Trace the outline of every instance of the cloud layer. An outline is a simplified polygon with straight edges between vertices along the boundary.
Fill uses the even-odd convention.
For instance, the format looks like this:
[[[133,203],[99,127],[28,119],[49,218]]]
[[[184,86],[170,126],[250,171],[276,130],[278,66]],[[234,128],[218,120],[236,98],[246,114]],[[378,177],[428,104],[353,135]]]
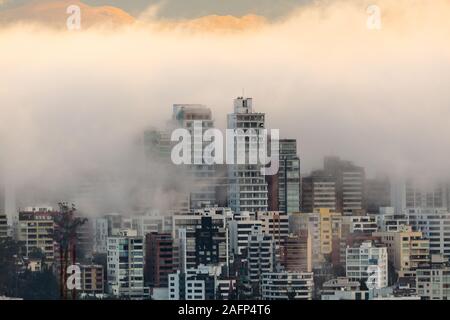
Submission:
[[[445,0],[377,1],[382,13],[382,29],[377,32],[366,28],[368,1],[350,1],[330,1],[301,8],[283,21],[262,23],[258,27],[238,32],[209,32],[207,28],[186,28],[186,20],[168,28],[166,23],[156,20],[118,29],[92,28],[78,32],[58,31],[38,25],[24,24],[0,28],[0,109],[0,145],[5,169],[18,185],[58,195],[67,187],[68,178],[82,181],[85,175],[119,171],[118,191],[109,198],[132,203],[130,195],[140,174],[134,170],[136,161],[134,143],[146,127],[162,125],[170,117],[172,103],[201,103],[209,106],[219,127],[225,127],[226,114],[232,111],[232,99],[245,89],[246,95],[254,97],[256,111],[266,112],[270,128],[281,128],[281,137],[298,138],[303,172],[320,166],[323,155],[336,154],[365,166],[372,172],[381,171],[439,177],[448,176],[450,157],[450,45],[450,4]]]

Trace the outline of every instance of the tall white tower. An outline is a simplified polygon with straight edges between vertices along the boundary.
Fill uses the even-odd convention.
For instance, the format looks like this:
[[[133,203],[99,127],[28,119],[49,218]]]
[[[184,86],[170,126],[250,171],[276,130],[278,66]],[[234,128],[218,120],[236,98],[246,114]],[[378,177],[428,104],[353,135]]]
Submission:
[[[258,162],[257,164],[251,164],[248,160],[249,156],[249,152],[259,152],[255,149],[249,150],[253,146],[250,142],[251,137],[245,139],[245,164],[237,164],[236,158],[234,164],[229,164],[228,169],[229,188],[228,191],[228,206],[235,212],[248,211],[252,212],[263,211],[267,211],[268,207],[268,199],[267,182],[261,172],[262,165]],[[236,130],[241,129],[246,134],[253,130],[256,134],[257,142],[265,127],[265,114],[253,112],[252,98],[237,97],[234,101],[234,113],[228,115],[228,129]],[[234,145],[234,150],[237,151],[237,142],[235,138]]]

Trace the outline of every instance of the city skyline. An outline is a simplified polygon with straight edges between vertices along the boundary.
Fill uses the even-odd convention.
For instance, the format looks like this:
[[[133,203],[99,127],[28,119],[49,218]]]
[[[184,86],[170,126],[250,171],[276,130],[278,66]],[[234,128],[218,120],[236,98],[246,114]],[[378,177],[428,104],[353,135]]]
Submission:
[[[446,0],[280,0],[181,1],[137,0],[0,0],[0,299],[123,300],[445,300],[450,299],[450,102],[450,2]],[[240,310],[269,315],[271,303],[258,309]],[[187,303],[179,312],[196,312]],[[205,311],[208,317],[215,313],[205,305]]]

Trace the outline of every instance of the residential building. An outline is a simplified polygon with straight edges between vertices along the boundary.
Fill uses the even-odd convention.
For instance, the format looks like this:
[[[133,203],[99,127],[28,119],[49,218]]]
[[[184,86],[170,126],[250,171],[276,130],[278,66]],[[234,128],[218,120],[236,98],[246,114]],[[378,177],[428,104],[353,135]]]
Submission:
[[[168,287],[168,275],[174,272],[176,269],[174,262],[174,252],[173,254],[174,247],[173,240],[170,233],[159,233],[155,232],[153,233],[146,234],[145,241],[145,268],[144,266],[145,283],[151,288],[157,288]]]
[[[81,272],[81,290],[79,290],[83,298],[84,297],[90,297],[101,296],[105,293],[104,278],[104,270],[103,266],[99,265],[79,265]]]
[[[415,272],[419,265],[424,264],[429,262],[430,258],[429,246],[430,244],[429,240],[423,238],[422,232],[418,231],[412,231],[411,226],[402,226],[402,229],[395,232],[375,232],[373,235],[381,238],[381,242],[386,246],[389,260],[393,265],[399,277],[415,277]]]
[[[255,231],[249,235],[248,240],[247,249],[248,271],[249,279],[251,283],[258,283],[260,279],[262,274],[267,273],[271,273],[275,271],[276,263],[275,243],[272,236]]]
[[[138,299],[146,299],[149,295],[149,288],[144,286],[144,241],[143,237],[138,236],[135,230],[125,229],[120,231],[118,236],[112,236],[108,237],[107,265],[108,283],[108,289],[110,294],[117,298]]]
[[[417,294],[424,300],[450,300],[450,266],[448,259],[439,254],[437,255],[432,255],[430,263],[420,266],[416,271],[416,278]]]
[[[353,281],[346,277],[338,277],[338,278],[330,280],[324,283],[322,287],[321,294],[321,300],[369,300],[369,291],[360,289],[361,285],[359,281]]]
[[[292,234],[288,236],[282,246],[281,255],[281,260],[280,262],[286,271],[293,272],[312,272],[312,241],[311,236],[307,228],[304,230],[300,230],[296,235]]]
[[[184,273],[179,270],[175,273],[169,275],[169,300],[212,300],[216,299],[217,295],[216,289],[219,287],[216,284],[217,279],[219,278],[222,272],[221,268],[217,266],[207,266],[201,265],[196,268],[190,268]]]
[[[409,225],[411,225],[414,231],[420,231],[426,239],[429,239],[430,245],[430,254],[443,254],[445,258],[450,259],[450,213],[444,208],[411,208],[404,211],[408,219]]]
[[[189,179],[191,178],[190,207],[192,209],[200,208],[206,204],[212,205],[216,203],[215,198],[216,189],[215,180],[215,166],[207,164],[203,156],[203,152],[208,142],[203,141],[203,135],[208,130],[214,128],[214,123],[211,110],[206,106],[198,104],[174,104],[173,109],[172,122],[173,128],[183,128],[188,130],[191,136],[191,144],[192,148],[191,157],[191,164],[185,164],[186,173]],[[198,143],[195,136],[201,137]]]
[[[272,235],[275,242],[278,248],[284,243],[284,239],[289,235],[289,217],[287,213],[281,212],[277,212],[271,211],[273,212],[256,212],[256,219],[261,221],[261,231],[266,234]]]
[[[290,224],[291,232],[295,234],[300,230],[308,229],[311,235],[312,243],[312,255],[313,267],[317,267],[324,263],[326,257],[331,255],[333,251],[333,246],[339,243],[338,239],[341,239],[341,235],[342,217],[340,213],[333,212],[329,209],[322,208],[312,213],[293,213],[290,217]]]
[[[41,208],[29,207],[19,213],[18,238],[19,242],[25,247],[25,256],[27,257],[36,250],[41,251],[45,256],[46,262],[51,263],[54,261],[55,248],[54,237],[55,224],[54,223],[54,215],[56,214],[51,207],[43,207]]]
[[[234,142],[234,149],[235,151],[233,160],[234,164],[229,164],[228,176],[229,180],[229,185],[228,196],[229,206],[233,212],[249,211],[252,212],[268,210],[268,196],[267,183],[265,177],[261,173],[262,166],[260,162],[250,163],[250,154],[256,155],[260,148],[267,148],[267,142],[262,135],[265,128],[265,114],[254,112],[252,99],[240,97],[234,100],[234,113],[228,115],[228,124],[227,128],[235,130],[236,134],[236,138]],[[239,163],[237,155],[244,154],[244,161]],[[265,142],[265,146],[260,144]]]
[[[366,282],[369,289],[380,289],[388,286],[388,256],[386,247],[375,247],[371,241],[365,241],[360,246],[348,247],[346,251],[346,276],[353,281],[362,281]]]
[[[400,230],[404,226],[409,224],[408,217],[403,213],[396,213],[396,209],[393,207],[385,207],[380,209],[379,213],[376,217],[377,221],[378,229],[383,232],[394,232]]]
[[[235,214],[233,220],[228,223],[230,232],[230,240],[231,250],[234,255],[242,255],[245,248],[247,248],[249,235],[255,230],[259,230],[261,233],[262,223],[260,220],[255,220],[255,214],[251,214],[250,212],[242,212],[239,214]]]
[[[314,288],[313,273],[309,272],[290,272],[284,271],[282,272],[263,273],[261,276],[261,294],[263,300],[312,300],[313,288]]]

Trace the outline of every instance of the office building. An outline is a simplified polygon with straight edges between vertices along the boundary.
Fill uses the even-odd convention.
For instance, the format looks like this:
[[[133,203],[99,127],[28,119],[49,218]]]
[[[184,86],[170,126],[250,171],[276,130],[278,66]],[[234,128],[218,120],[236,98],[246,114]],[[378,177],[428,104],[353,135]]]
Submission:
[[[276,180],[278,185],[278,209],[274,210],[286,213],[299,212],[300,210],[300,183],[301,185],[300,176],[300,160],[297,153],[297,140],[293,139],[281,139],[279,142],[279,169]]]

